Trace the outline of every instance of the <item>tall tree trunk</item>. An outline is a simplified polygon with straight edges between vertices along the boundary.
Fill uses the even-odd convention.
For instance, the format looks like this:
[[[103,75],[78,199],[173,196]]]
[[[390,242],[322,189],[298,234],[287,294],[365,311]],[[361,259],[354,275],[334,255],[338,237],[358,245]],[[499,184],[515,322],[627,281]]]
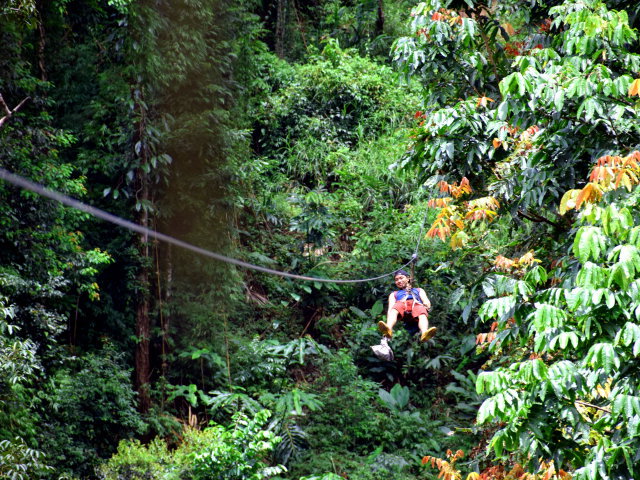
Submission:
[[[383,33],[384,25],[385,17],[384,19],[383,0],[378,0],[377,18],[376,23],[376,35],[380,35]]]
[[[141,291],[136,313],[136,336],[138,340],[135,355],[136,379],[136,385],[138,393],[139,409],[143,414],[148,412],[151,404],[149,390],[150,370],[150,338],[149,273],[150,252],[148,235],[145,233],[140,235],[139,242],[139,251],[142,263],[138,277],[138,286]],[[139,171],[140,191],[138,201],[147,202],[149,197],[149,188],[147,176],[144,172]],[[138,223],[145,228],[149,226],[149,214],[147,208],[141,208]]]
[[[168,366],[167,357],[169,353],[168,337],[169,333],[170,319],[169,308],[165,308],[161,313],[162,325],[161,324],[162,334],[162,375],[166,377]],[[164,304],[168,307],[170,303],[172,295],[173,267],[172,253],[173,253],[172,245],[167,245],[166,258],[166,283],[164,293]]]
[[[287,15],[287,6],[288,0],[277,0],[277,13],[275,39],[275,47],[276,55],[281,58],[284,58],[284,46],[285,34]]]
[[[151,368],[150,363],[150,334],[151,330],[150,309],[150,270],[153,266],[149,238],[146,233],[141,233],[139,239],[138,249],[141,263],[138,275],[139,301],[136,311],[136,330],[137,344],[135,354],[136,387],[138,393],[139,411],[144,414],[148,412],[151,404],[149,386]],[[134,154],[139,157],[139,166],[136,171],[136,201],[139,206],[138,224],[148,229],[150,224],[149,212],[150,190],[150,182],[148,173],[143,168],[149,161],[149,149],[146,136],[146,127],[147,111],[142,96],[143,89],[140,85],[133,93],[139,115],[134,142]]]
[[[172,298],[173,276],[173,260],[172,256],[173,250],[171,244],[168,244],[163,255],[166,261],[165,270],[165,281],[164,296],[160,283],[160,279],[162,278],[158,251],[156,248],[156,260],[158,267],[157,277],[158,281],[158,289],[159,301],[164,297],[164,302],[160,302],[159,310],[161,333],[161,375],[164,380],[168,374],[169,362],[168,364],[169,347],[169,341],[168,341],[170,321],[170,311],[169,306]],[[166,381],[161,381],[161,405],[164,410],[164,401],[167,397],[166,386]]]
[[[47,81],[47,74],[45,62],[45,46],[46,42],[45,29],[42,16],[43,2],[41,1],[37,1],[36,5],[37,25],[39,38],[38,39],[38,65],[40,72],[40,79],[43,81]]]

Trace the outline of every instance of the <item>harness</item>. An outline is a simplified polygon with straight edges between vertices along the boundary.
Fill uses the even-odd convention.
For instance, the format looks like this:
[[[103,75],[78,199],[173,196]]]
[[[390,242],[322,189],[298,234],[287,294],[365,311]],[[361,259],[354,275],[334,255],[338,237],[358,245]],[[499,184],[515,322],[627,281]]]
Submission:
[[[394,292],[394,297],[396,301],[403,301],[406,303],[407,300],[413,300],[420,304],[424,304],[423,303],[420,297],[419,288],[412,288],[410,291],[404,290],[405,289]]]
[[[405,312],[404,316],[411,315],[413,308],[414,302],[421,305],[424,305],[420,297],[419,288],[413,288],[409,291],[405,289],[394,292],[394,297],[397,302],[404,302]]]

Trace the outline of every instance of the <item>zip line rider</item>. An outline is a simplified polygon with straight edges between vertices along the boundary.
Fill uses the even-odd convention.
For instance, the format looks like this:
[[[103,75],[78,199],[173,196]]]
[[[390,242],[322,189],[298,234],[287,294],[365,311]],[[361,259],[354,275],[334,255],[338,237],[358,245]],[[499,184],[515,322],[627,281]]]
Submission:
[[[412,288],[410,274],[403,270],[397,270],[394,275],[394,280],[398,290],[389,295],[388,301],[387,322],[379,321],[377,325],[380,332],[386,337],[391,338],[393,334],[393,329],[399,317],[405,322],[405,325],[410,331],[415,329],[416,322],[420,333],[420,341],[425,342],[433,337],[437,331],[436,327],[429,327],[428,318],[428,312],[431,308],[431,303],[425,292],[422,288]]]

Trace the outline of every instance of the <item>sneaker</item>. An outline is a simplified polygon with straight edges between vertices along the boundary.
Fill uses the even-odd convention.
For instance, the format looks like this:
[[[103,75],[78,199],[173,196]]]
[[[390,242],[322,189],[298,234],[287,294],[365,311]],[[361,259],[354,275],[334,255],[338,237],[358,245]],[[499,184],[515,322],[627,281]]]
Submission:
[[[392,338],[393,333],[392,329],[387,326],[385,322],[381,321],[377,322],[378,329],[385,337]]]
[[[430,327],[432,328],[428,328],[425,332],[421,334],[420,339],[421,342],[425,342],[434,337],[436,333],[437,328],[435,327]]]

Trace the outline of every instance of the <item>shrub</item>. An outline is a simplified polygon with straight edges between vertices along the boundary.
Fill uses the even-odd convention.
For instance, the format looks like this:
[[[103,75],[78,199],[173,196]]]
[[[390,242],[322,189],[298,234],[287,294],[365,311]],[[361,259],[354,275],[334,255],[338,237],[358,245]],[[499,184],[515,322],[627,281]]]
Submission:
[[[117,454],[99,469],[104,480],[175,480],[187,478],[197,480],[258,480],[284,472],[285,468],[279,465],[269,466],[265,460],[280,440],[264,427],[271,413],[263,409],[252,418],[240,414],[234,415],[230,426],[214,425],[201,431],[192,429],[185,430],[181,443],[176,450],[169,451],[164,440],[156,438],[147,446],[142,445],[137,441],[124,441],[120,443]]]

